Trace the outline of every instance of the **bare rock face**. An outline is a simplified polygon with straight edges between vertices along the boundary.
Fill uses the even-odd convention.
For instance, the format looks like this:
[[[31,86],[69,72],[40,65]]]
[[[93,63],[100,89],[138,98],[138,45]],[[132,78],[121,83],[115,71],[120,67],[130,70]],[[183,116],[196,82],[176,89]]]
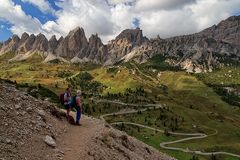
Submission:
[[[48,41],[46,37],[42,34],[40,33],[41,34],[37,35],[32,47],[32,50],[36,52],[38,51],[39,52],[46,52],[48,49]]]
[[[25,32],[24,32],[21,37],[19,41],[18,45],[16,49],[17,52],[19,52],[21,47],[23,47],[25,42],[26,42],[29,37],[29,34]]]
[[[229,17],[227,20],[220,22],[216,27],[216,25],[196,34],[181,36],[165,39],[156,38],[151,40],[137,48],[135,48],[134,53],[132,52],[129,53],[121,59],[127,61],[133,59],[140,63],[146,62],[148,58],[150,58],[157,54],[160,54],[167,58],[171,60],[171,65],[178,66],[190,72],[204,72],[211,71],[222,63],[224,63],[227,61],[232,61],[239,62],[240,56],[240,39],[240,31],[239,27],[240,21],[240,16]]]
[[[21,45],[25,42],[27,42],[25,41],[29,38],[29,34],[25,32],[24,32],[21,37],[19,44],[20,45]]]
[[[20,40],[20,39],[17,35],[13,35],[12,38],[8,39],[7,41],[3,43],[1,48],[0,53],[11,52],[15,52],[18,46],[18,44]]]
[[[5,51],[9,49],[9,45],[12,40],[10,37],[9,39],[2,43],[1,50],[0,54],[1,52],[3,54],[5,52],[7,52]]]
[[[56,48],[56,53],[60,56],[64,58],[72,58],[76,55],[79,54],[77,55],[84,53],[85,50],[87,50],[88,44],[88,42],[86,38],[85,33],[83,29],[79,27],[77,27],[77,28],[71,31],[70,32],[64,39],[59,42],[59,45],[57,49]]]
[[[134,29],[127,29],[121,32],[116,38],[116,40],[122,40],[124,39],[133,44],[133,46],[137,46],[141,45],[145,40],[146,42],[146,37],[143,37],[142,30],[139,29],[141,28],[138,28]]]
[[[23,53],[25,53],[31,50],[35,41],[36,38],[34,34],[32,34],[25,40],[26,41],[22,40],[20,46],[18,48],[18,52]],[[23,36],[26,37],[27,37],[27,35]]]
[[[61,36],[58,41],[58,44],[62,42],[64,39],[64,38],[65,37]]]
[[[106,50],[104,50],[104,46],[101,40],[98,36],[97,33],[96,35],[92,35],[89,39],[89,44],[88,48],[87,55],[80,56],[82,57],[84,56],[89,58],[90,59],[94,60],[95,62],[99,62],[101,61],[101,57],[105,55],[104,54]],[[103,51],[102,53],[100,52]]]
[[[220,22],[218,25],[215,25],[207,29],[206,29],[199,33],[200,34],[204,35],[208,37],[211,37],[217,40],[221,40],[221,41],[235,45],[236,45],[240,46],[240,16],[232,16],[225,20]]]
[[[96,35],[92,35],[89,39],[89,47],[94,48],[101,48],[99,47],[103,46],[103,44],[101,40],[98,36],[97,33]]]
[[[55,35],[51,37],[48,43],[48,52],[53,52],[57,47],[59,43],[58,40],[57,40]]]
[[[142,30],[141,31],[138,27],[137,29],[129,29],[125,30],[118,35],[115,40],[113,40],[107,45],[108,49],[109,58],[108,59],[110,58],[112,63],[113,63],[119,60],[123,57],[131,52],[135,47],[139,47],[140,46],[144,43],[148,41],[149,40],[145,37],[143,37]]]

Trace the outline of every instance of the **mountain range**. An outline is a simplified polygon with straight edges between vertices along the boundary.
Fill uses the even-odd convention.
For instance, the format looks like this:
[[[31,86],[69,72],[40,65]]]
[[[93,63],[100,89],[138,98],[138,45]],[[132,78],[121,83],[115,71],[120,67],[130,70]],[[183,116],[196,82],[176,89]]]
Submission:
[[[97,34],[87,39],[83,28],[78,27],[73,30],[65,37],[56,38],[56,36],[52,36],[49,40],[41,33],[36,36],[33,34],[23,33],[21,37],[14,35],[6,41],[0,44],[0,56],[9,53],[15,53],[14,57],[8,60],[10,62],[14,62],[26,60],[35,54],[39,54],[44,58],[44,62],[50,62],[54,60],[58,60],[66,62],[77,63],[91,62],[106,66],[115,64],[121,62],[127,62],[133,60],[139,63],[147,62],[148,59],[161,54],[165,59],[166,62],[173,66],[177,66],[189,72],[210,72],[214,69],[222,65],[230,65],[234,63],[239,63],[240,57],[240,16],[232,16],[227,19],[222,21],[218,24],[208,28],[198,33],[163,39],[159,37],[151,39],[143,36],[142,30],[140,28],[132,29],[127,29],[121,32],[115,39],[110,41],[106,44],[103,43]]]

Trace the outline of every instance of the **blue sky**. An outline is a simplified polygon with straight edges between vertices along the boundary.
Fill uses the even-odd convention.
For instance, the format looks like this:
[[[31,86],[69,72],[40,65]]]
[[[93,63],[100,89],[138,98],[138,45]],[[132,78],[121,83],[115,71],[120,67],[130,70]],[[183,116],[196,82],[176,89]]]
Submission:
[[[12,27],[11,26],[8,22],[4,21],[6,22],[2,21],[0,21],[0,41],[2,41],[7,40],[11,35],[12,37],[12,33],[8,28]]]
[[[35,17],[42,23],[46,23],[47,21],[54,20],[52,21],[56,20],[56,17],[51,13],[44,13],[37,7],[30,3],[24,2],[23,2],[20,0],[13,0],[14,3],[19,5],[21,6],[23,11],[28,15],[32,15],[30,16]],[[5,20],[2,20],[0,17],[0,42],[6,40],[14,34],[10,31],[10,27],[13,25],[11,23]],[[54,10],[58,10],[60,9],[59,7],[55,5],[55,1],[53,0],[48,0],[49,4],[50,3]]]
[[[44,13],[39,9],[35,6],[30,3],[25,2],[25,3],[20,0],[13,0],[14,3],[20,5],[21,5],[21,6],[25,13],[34,17],[35,17],[40,20],[41,23],[45,23],[50,20],[56,20],[56,18],[53,14],[49,13]],[[49,2],[54,9],[56,10],[61,9],[59,8],[55,5],[54,0],[49,0]]]
[[[182,0],[180,4],[178,0],[137,0],[139,1],[131,0],[69,0],[65,1],[61,0],[0,0],[0,42],[6,40],[14,34],[20,35],[24,32],[36,34],[41,33],[45,34],[48,38],[55,34],[58,37],[67,35],[70,30],[78,26],[83,27],[88,38],[92,34],[98,33],[105,43],[106,42],[112,39],[124,29],[140,27],[143,31],[145,36],[152,38],[159,34],[162,38],[197,32],[205,28],[218,23],[222,20],[233,15],[240,15],[240,0],[230,0],[226,1],[220,0],[213,0],[209,1],[203,0]]]

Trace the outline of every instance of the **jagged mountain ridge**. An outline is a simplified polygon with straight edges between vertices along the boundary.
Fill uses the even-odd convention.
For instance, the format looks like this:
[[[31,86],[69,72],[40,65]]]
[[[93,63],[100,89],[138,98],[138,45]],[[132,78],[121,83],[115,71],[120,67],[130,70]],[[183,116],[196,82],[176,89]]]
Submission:
[[[11,38],[0,45],[0,55],[10,52],[15,52],[17,55],[13,58],[9,60],[10,62],[19,61],[29,58],[35,53],[42,54],[45,58],[44,62],[48,62],[55,59],[58,59],[75,63],[92,62],[104,65],[112,65],[120,61],[127,61],[134,60],[140,63],[146,62],[150,58],[159,54],[163,55],[168,63],[172,65],[178,66],[190,72],[195,72],[212,71],[212,69],[219,66],[227,59],[238,62],[240,58],[240,16],[233,16],[215,25],[195,34],[172,37],[173,38],[161,39],[159,36],[154,39],[149,39],[143,36],[142,30],[138,29],[128,29],[121,32],[115,39],[104,45],[98,35],[92,35],[89,39],[87,39],[83,28],[78,27],[71,31],[69,33],[66,37],[61,37],[58,41],[54,35],[49,41],[42,33],[36,36],[25,33],[19,38],[16,34]]]

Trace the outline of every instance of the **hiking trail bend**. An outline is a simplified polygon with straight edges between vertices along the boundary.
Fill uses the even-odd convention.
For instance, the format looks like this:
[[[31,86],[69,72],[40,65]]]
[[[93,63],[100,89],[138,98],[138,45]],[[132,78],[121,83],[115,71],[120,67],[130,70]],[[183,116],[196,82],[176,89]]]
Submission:
[[[209,135],[202,133],[187,133],[173,132],[169,132],[169,134],[174,135],[187,136],[191,136],[189,137],[177,140],[167,142],[163,142],[159,144],[160,147],[164,149],[179,151],[187,153],[193,153],[197,155],[207,156],[214,155],[226,155],[240,158],[240,155],[227,152],[204,152],[196,150],[189,150],[187,147],[186,149],[175,147],[169,147],[166,145],[173,144],[188,141],[192,140],[201,139],[208,138],[206,137],[217,135],[218,133],[218,131],[214,129],[215,133]],[[149,107],[144,109],[136,110],[122,111],[106,114],[100,116],[100,119],[105,121],[104,117],[119,115],[131,114],[140,112],[144,112],[148,110],[163,108],[162,105],[158,104],[147,104],[145,105],[140,105],[144,107]],[[164,130],[159,129],[136,123],[130,122],[113,122],[115,123],[111,123],[111,125],[122,124],[132,125],[160,132],[160,133],[164,133]],[[96,102],[105,102],[123,105],[128,106],[139,106],[138,104],[124,103],[125,102],[106,100],[100,100]]]

